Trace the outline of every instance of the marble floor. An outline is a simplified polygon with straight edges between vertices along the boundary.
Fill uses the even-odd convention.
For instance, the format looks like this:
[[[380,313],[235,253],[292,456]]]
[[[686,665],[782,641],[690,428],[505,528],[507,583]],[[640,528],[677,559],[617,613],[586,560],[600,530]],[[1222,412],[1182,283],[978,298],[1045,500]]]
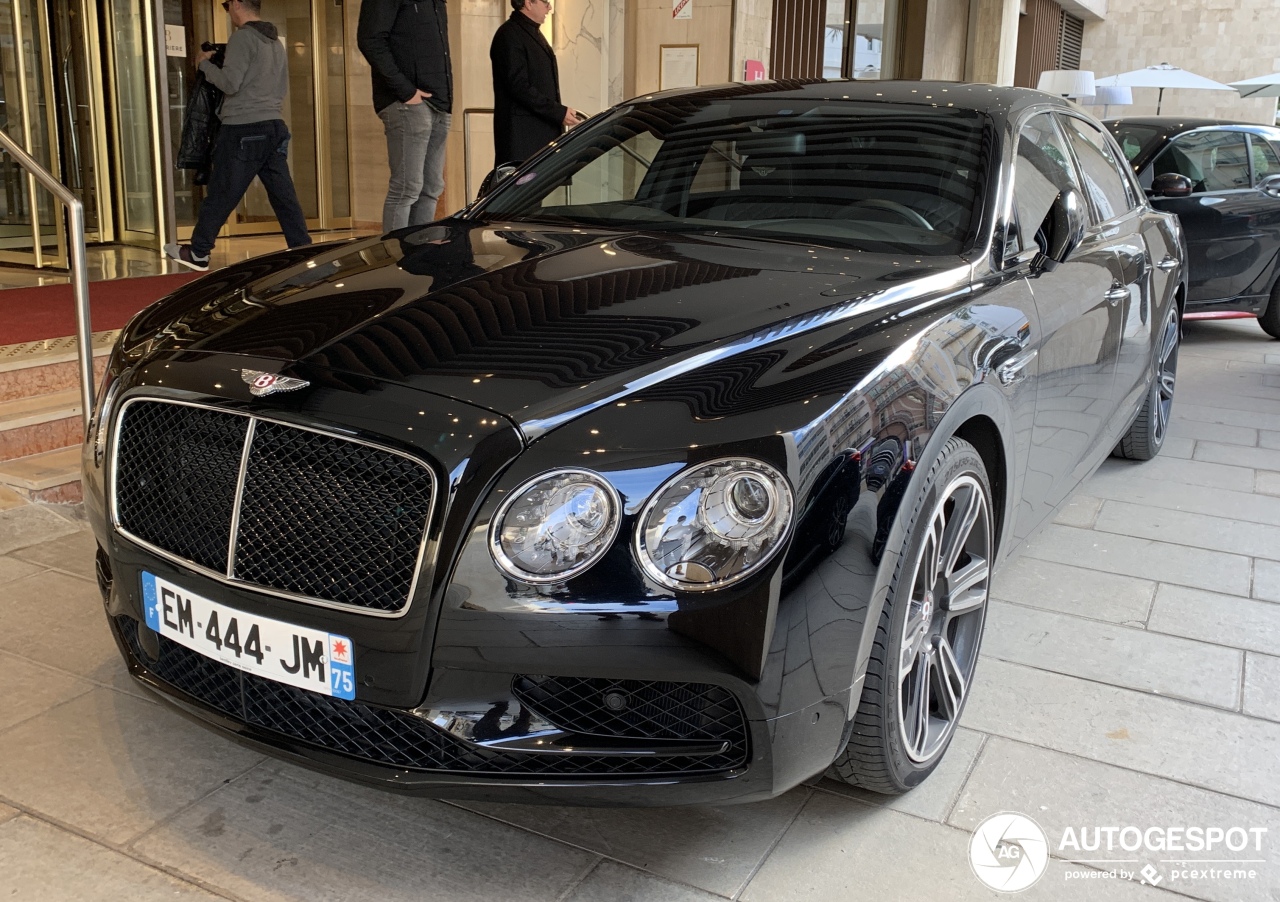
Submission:
[[[94,281],[188,272],[186,268],[169,259],[157,250],[121,245],[98,245],[87,248],[89,280]],[[286,248],[283,235],[263,235],[219,239],[211,256],[211,269],[216,269],[251,257]],[[71,276],[63,271],[0,264],[0,289],[33,287],[68,283]],[[371,230],[343,230],[339,231],[317,231],[312,233],[313,241],[318,242],[379,233]]]

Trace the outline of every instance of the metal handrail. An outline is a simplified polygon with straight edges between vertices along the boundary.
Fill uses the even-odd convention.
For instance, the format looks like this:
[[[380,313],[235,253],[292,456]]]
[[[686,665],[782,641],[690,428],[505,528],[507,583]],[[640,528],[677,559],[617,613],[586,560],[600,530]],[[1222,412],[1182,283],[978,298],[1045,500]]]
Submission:
[[[82,416],[86,429],[92,416],[94,397],[91,333],[85,241],[85,222],[83,204],[70,190],[45,169],[8,135],[0,130],[0,146],[14,158],[22,168],[66,206],[69,220],[69,261],[75,301],[82,409]],[[33,242],[41,242],[41,234],[33,227]],[[32,210],[36,210],[36,197],[31,197]]]

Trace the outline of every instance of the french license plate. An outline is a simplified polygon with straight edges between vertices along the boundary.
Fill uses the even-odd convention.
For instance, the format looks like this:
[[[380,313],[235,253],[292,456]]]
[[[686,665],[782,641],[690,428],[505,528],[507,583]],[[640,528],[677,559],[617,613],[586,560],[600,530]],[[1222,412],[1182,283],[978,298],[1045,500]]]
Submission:
[[[347,637],[250,614],[202,597],[145,571],[142,575],[145,620],[150,629],[207,657],[267,679],[326,695],[349,700],[355,697],[353,647]]]

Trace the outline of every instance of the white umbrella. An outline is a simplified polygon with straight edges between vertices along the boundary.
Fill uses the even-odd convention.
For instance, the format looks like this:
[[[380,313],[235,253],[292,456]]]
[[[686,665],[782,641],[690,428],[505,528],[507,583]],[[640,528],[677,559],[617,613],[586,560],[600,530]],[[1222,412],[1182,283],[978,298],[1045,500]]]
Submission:
[[[1157,111],[1159,115],[1163,97],[1163,91],[1167,88],[1178,88],[1208,90],[1236,90],[1232,87],[1166,63],[1159,64],[1095,80],[1097,86],[1112,85],[1134,87],[1150,87],[1160,89]]]
[[[1280,97],[1280,72],[1270,75],[1262,76],[1231,83],[1230,86],[1236,89],[1242,97],[1252,97],[1263,98]]]

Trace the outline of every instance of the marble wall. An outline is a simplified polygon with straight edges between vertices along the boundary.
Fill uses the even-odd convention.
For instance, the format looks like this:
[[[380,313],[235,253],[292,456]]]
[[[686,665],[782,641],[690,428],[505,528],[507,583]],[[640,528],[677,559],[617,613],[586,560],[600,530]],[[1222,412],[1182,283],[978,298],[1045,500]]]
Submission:
[[[1106,6],[1106,19],[1085,24],[1081,67],[1101,77],[1165,62],[1224,83],[1280,71],[1280,51],[1271,32],[1277,9],[1276,0],[1114,0]],[[1189,90],[1166,90],[1162,110],[1163,115],[1236,119],[1262,123],[1275,123],[1276,100],[1241,99],[1236,92]],[[1134,89],[1134,105],[1110,108],[1109,116],[1155,115],[1158,94],[1157,89]]]
[[[734,5],[733,34],[733,54],[731,68],[732,80],[739,81],[744,78],[746,60],[751,59],[763,62],[768,78],[770,74],[768,70],[770,60],[773,5],[772,0],[738,0]]]

